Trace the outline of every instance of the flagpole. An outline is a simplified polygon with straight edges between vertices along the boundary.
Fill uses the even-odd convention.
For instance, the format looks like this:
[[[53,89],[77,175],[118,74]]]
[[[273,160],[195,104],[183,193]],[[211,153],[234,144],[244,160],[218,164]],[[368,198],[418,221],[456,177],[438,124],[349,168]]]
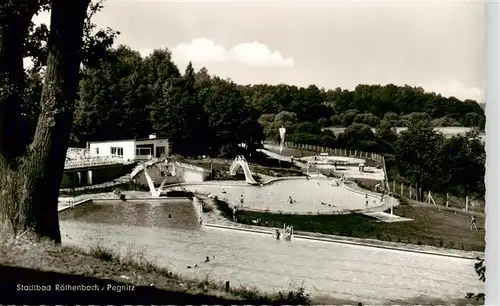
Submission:
[[[282,125],[279,129],[280,143],[280,155],[282,158],[282,153],[283,149],[285,136],[286,130]],[[280,167],[281,165],[281,159],[280,157],[279,161]]]

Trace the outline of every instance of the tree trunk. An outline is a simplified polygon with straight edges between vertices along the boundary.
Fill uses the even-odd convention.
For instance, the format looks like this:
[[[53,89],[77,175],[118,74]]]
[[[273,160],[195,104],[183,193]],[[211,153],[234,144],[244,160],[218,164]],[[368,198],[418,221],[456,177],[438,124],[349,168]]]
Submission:
[[[24,192],[21,204],[21,230],[33,232],[39,238],[44,237],[53,240],[57,243],[61,243],[58,215],[58,200],[59,190],[71,128],[78,81],[83,30],[86,13],[90,0],[52,0],[50,35],[48,43],[48,55],[46,72],[41,101],[41,110],[34,138],[23,161],[20,169],[25,177]]]
[[[4,4],[0,8],[0,54],[0,87],[1,91],[0,98],[0,156],[12,167],[14,159],[21,156],[26,148],[28,136],[22,121],[21,108],[21,104],[24,87],[24,71],[23,67],[24,43],[28,30],[31,19],[38,9],[38,1],[29,1],[18,7],[16,11]]]

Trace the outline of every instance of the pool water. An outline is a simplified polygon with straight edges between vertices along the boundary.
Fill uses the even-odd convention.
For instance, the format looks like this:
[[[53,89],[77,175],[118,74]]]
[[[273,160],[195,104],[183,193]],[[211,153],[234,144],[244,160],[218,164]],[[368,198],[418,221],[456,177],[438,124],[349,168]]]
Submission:
[[[274,182],[270,184],[262,186],[253,186],[246,184],[229,184],[225,185],[222,181],[218,185],[210,184],[197,184],[195,185],[187,184],[182,187],[190,191],[214,195],[226,199],[235,204],[240,204],[241,195],[243,195],[243,206],[247,208],[262,210],[290,212],[291,213],[332,213],[348,209],[363,209],[376,207],[382,204],[379,197],[368,195],[368,206],[366,206],[366,201],[365,194],[354,192],[342,186],[335,186],[334,180],[300,179],[287,179]],[[293,202],[291,205],[289,197],[293,198]],[[178,187],[172,187],[172,189],[178,189]]]
[[[83,220],[88,223],[97,223],[115,225],[127,224],[133,226],[174,228],[178,229],[191,230],[200,228],[196,213],[193,208],[192,200],[186,199],[176,199],[167,201],[163,200],[129,200],[125,202],[113,200],[94,200],[84,204],[75,206],[73,209],[67,209],[60,212],[60,220]]]
[[[332,296],[336,298],[374,304],[393,304],[399,301],[423,296],[448,300],[463,296],[466,291],[483,291],[483,284],[476,277],[471,260],[459,259],[318,241],[300,239],[296,238],[289,242],[276,240],[270,235],[201,227],[194,224],[196,216],[192,203],[185,201],[158,200],[153,202],[134,202],[106,201],[80,205],[61,214],[61,231],[64,244],[86,247],[99,244],[124,254],[139,253],[165,267],[184,276],[229,281],[235,286],[242,284],[271,292],[290,289],[290,285],[303,286],[314,296]],[[205,256],[210,256],[210,262],[204,263]],[[186,268],[198,264],[196,268]]]

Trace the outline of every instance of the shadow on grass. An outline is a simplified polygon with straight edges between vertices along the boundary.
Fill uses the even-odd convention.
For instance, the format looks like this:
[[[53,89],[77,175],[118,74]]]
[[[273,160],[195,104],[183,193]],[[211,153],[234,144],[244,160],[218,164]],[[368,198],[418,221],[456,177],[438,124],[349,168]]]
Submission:
[[[154,287],[144,286],[136,286],[92,277],[35,270],[24,268],[0,265],[0,288],[2,295],[1,302],[11,304],[50,304],[55,302],[71,304],[75,303],[82,304],[159,304],[164,303],[199,304],[237,304],[249,303],[253,301],[238,301],[201,294],[193,294],[161,290]]]

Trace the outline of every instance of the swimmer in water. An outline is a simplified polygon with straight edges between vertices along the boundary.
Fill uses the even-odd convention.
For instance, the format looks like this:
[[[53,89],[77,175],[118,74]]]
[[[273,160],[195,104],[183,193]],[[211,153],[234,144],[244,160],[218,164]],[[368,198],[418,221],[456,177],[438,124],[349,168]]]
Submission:
[[[281,239],[280,238],[280,233],[279,229],[276,229],[275,234],[277,240]]]
[[[225,189],[223,187],[222,189],[222,194],[226,194],[227,193]]]
[[[206,256],[205,262],[210,262],[210,260],[209,256]]]

